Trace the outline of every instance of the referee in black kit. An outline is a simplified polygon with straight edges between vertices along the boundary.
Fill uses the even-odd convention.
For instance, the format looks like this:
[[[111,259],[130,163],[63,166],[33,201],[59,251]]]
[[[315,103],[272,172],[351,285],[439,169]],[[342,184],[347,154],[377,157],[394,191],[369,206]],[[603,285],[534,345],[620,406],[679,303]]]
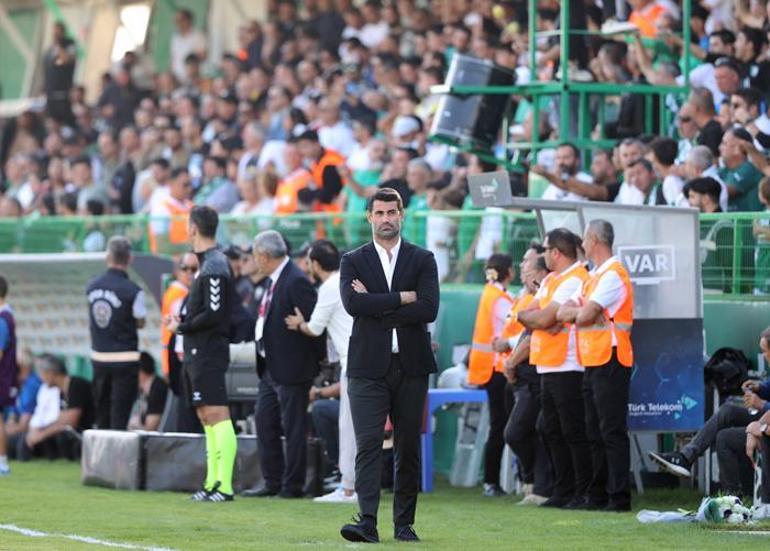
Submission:
[[[237,301],[232,270],[225,255],[216,245],[215,237],[218,224],[218,215],[211,207],[197,206],[192,209],[189,219],[188,234],[193,250],[198,257],[200,268],[193,282],[181,315],[164,320],[169,329],[182,336],[184,351],[183,376],[184,388],[204,428],[206,444],[207,474],[201,489],[192,495],[193,501],[225,502],[233,500],[232,476],[237,449],[237,441],[230,415],[224,375],[229,365],[230,328],[233,308]]]
[[[145,325],[146,311],[144,293],[136,283],[130,280],[127,271],[132,259],[130,242],[123,236],[114,236],[109,240],[107,250],[107,271],[88,282],[86,294],[89,305],[89,323],[91,339],[91,357],[93,368],[93,382],[96,405],[96,424],[101,429],[126,430],[131,410],[138,393],[138,373],[140,356],[137,330]]]

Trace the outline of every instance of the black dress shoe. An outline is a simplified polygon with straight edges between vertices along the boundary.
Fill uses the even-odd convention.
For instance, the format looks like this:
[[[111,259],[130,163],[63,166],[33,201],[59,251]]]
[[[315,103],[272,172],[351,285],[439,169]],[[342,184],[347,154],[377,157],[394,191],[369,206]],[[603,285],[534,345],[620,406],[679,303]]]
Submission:
[[[605,512],[631,512],[631,503],[613,503],[611,502],[605,506],[602,510]]]
[[[600,511],[606,508],[608,504],[608,500],[602,500],[589,498],[588,503],[586,509],[592,511]]]
[[[407,542],[419,542],[420,540],[414,530],[411,526],[404,526],[395,529],[394,534],[394,539],[398,541]]]
[[[296,499],[305,497],[306,493],[302,490],[283,490],[278,493],[278,497],[286,499]]]
[[[353,542],[374,543],[379,543],[379,536],[374,522],[360,515],[353,518],[354,523],[346,524],[341,528],[340,533],[345,540]]]
[[[260,488],[255,488],[244,490],[241,494],[242,497],[263,497],[261,498],[270,497],[274,497],[278,495],[278,490],[274,490],[266,487],[262,487]]]
[[[575,497],[566,504],[563,508],[569,510],[587,510],[589,507],[589,500],[585,497],[579,496],[581,497]]]
[[[540,505],[540,507],[563,508],[571,501],[571,498],[549,497],[545,502]]]

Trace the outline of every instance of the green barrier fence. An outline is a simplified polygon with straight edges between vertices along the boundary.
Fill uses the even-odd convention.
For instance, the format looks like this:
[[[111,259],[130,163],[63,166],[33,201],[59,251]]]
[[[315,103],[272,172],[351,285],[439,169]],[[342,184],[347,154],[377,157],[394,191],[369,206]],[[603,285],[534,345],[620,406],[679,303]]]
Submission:
[[[469,209],[458,211],[422,211],[407,213],[403,231],[406,238],[433,251],[444,269],[444,283],[477,283],[482,281],[482,268],[486,251],[506,252],[518,260],[533,240],[539,240],[539,232],[534,214],[514,211]],[[702,215],[700,221],[700,252],[704,292],[733,298],[770,297],[770,212],[755,213],[730,213]],[[150,233],[152,226],[162,226],[166,220],[143,215],[87,217],[32,217],[0,220],[0,253],[102,252],[110,235],[127,235],[138,252],[152,252]],[[295,250],[322,235],[334,241],[343,251],[355,248],[370,239],[370,229],[362,214],[339,214],[308,213],[289,216],[264,217],[223,215],[219,237],[221,242],[248,245],[255,234],[262,230],[272,228],[282,232]],[[185,249],[185,245],[174,247],[160,240],[157,253],[172,254]]]

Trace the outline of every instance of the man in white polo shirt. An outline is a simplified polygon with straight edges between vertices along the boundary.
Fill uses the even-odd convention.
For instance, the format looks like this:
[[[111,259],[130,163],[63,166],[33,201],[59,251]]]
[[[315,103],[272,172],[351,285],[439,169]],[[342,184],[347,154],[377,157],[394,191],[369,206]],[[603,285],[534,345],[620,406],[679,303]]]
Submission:
[[[559,228],[548,233],[544,242],[544,258],[550,273],[543,281],[533,301],[534,307],[518,314],[518,322],[533,331],[530,342],[530,363],[536,365],[537,373],[541,375],[541,397],[545,438],[550,449],[554,470],[553,495],[541,506],[584,510],[588,505],[587,493],[592,474],[590,450],[585,431],[584,405],[581,391],[584,368],[578,364],[575,329],[573,325],[562,325],[557,319],[557,313],[561,305],[567,302],[588,278],[588,273],[582,263],[578,261],[578,245],[581,239],[567,229]]]
[[[340,358],[341,369],[339,391],[340,406],[339,413],[339,469],[342,476],[341,487],[329,494],[315,499],[320,502],[345,503],[357,503],[357,497],[355,491],[355,467],[356,443],[347,391],[347,367],[348,345],[352,331],[353,319],[344,308],[341,300],[339,278],[340,254],[336,246],[328,240],[317,240],[308,249],[308,262],[313,276],[322,282],[318,292],[318,299],[309,321],[306,322],[301,312],[295,308],[295,314],[286,318],[287,327],[313,337],[319,336],[326,330],[333,346]],[[316,389],[321,395],[315,398],[329,398],[324,393],[327,389]]]

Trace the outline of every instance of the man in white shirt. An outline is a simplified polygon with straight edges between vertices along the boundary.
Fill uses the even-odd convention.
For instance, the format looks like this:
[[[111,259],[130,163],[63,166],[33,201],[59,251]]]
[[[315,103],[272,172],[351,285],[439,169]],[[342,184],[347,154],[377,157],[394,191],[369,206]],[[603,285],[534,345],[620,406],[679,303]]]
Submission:
[[[555,155],[555,172],[551,172],[539,165],[533,166],[532,171],[546,178],[550,183],[542,195],[542,199],[564,201],[585,201],[585,197],[567,189],[566,181],[573,178],[583,183],[592,184],[593,180],[590,175],[579,170],[580,166],[580,153],[576,146],[570,143],[566,143],[557,147]]]
[[[349,125],[340,119],[339,105],[326,97],[319,102],[319,116],[318,120],[319,126],[317,131],[320,144],[325,148],[331,149],[340,153],[346,158],[352,150],[355,140],[352,129]]]
[[[628,167],[624,172],[624,181],[614,202],[623,205],[655,205],[656,201],[656,197],[653,191],[655,179],[655,174],[651,163],[646,159],[639,159]]]
[[[199,59],[205,60],[207,56],[207,44],[205,34],[199,30],[193,27],[194,17],[191,11],[187,9],[182,9],[177,11],[175,19],[177,30],[172,36],[170,48],[172,72],[178,81],[183,84],[188,84],[188,78],[185,66],[185,61],[188,55],[193,54],[197,55]]]
[[[298,309],[285,320],[288,328],[316,338],[327,331],[332,344],[340,358],[341,370],[339,388],[339,469],[342,475],[341,486],[330,494],[314,499],[319,502],[342,503],[357,503],[355,491],[355,461],[356,449],[355,436],[347,391],[347,367],[348,345],[352,331],[353,319],[344,308],[341,300],[339,278],[340,254],[336,246],[328,240],[319,240],[310,245],[307,255],[308,262],[312,276],[322,282],[318,292],[318,300],[309,321],[306,322],[302,314]],[[318,389],[319,397],[326,398],[325,389]]]
[[[577,328],[580,363],[586,368],[583,384],[583,394],[586,417],[586,432],[591,445],[593,476],[589,492],[590,508],[616,512],[631,511],[630,479],[630,459],[627,420],[630,377],[633,364],[633,351],[630,337],[633,320],[633,290],[628,272],[617,257],[613,255],[614,229],[608,221],[597,219],[588,223],[583,240],[585,253],[595,266],[588,279],[568,302],[560,308],[557,317],[561,322],[574,324]]]
[[[574,509],[588,509],[587,493],[592,477],[592,467],[589,444],[586,436],[583,398],[581,392],[584,368],[578,363],[574,326],[561,324],[557,319],[558,309],[570,299],[588,277],[588,273],[578,259],[578,245],[580,238],[565,228],[558,228],[548,233],[544,242],[546,266],[552,271],[542,282],[531,308],[518,314],[518,321],[533,332],[530,341],[530,362],[541,376],[541,398],[545,437],[553,460],[554,482],[552,496],[541,506]]]

